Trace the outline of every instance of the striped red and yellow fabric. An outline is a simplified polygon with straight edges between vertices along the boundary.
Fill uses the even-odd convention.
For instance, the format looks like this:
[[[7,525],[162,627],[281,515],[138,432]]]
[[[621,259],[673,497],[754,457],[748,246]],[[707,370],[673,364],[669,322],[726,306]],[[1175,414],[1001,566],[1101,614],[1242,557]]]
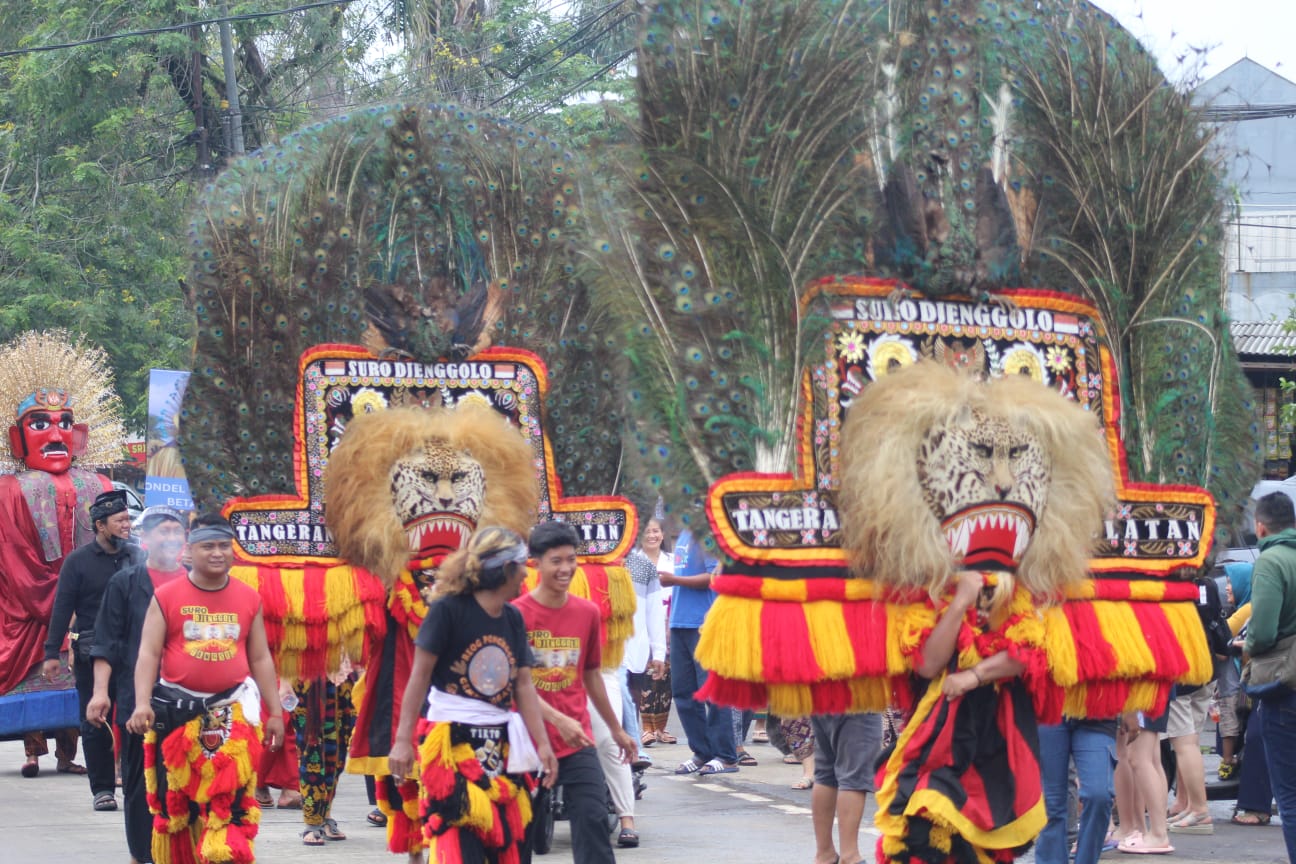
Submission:
[[[231,568],[231,575],[258,591],[262,599],[263,620],[281,679],[294,681],[309,680],[338,671],[343,653],[357,662],[364,658],[365,639],[381,639],[385,628],[386,592],[380,580],[362,569],[346,565],[267,566],[242,562]]]
[[[712,701],[747,708],[766,708],[784,716],[851,711],[877,711],[897,701],[892,685],[912,672],[911,652],[936,619],[932,605],[920,597],[906,603],[882,598],[879,586],[866,580],[839,578],[781,579],[726,574],[713,581],[718,596],[702,628],[697,657],[710,672],[703,695]],[[1105,579],[1085,581],[1058,604],[1038,611],[1049,678],[1060,691],[1061,712],[1074,717],[1110,717],[1127,710],[1160,710],[1173,683],[1203,684],[1211,678],[1212,663],[1194,603],[1196,588],[1192,583]],[[1054,701],[1036,693],[1037,705],[1052,715]]]

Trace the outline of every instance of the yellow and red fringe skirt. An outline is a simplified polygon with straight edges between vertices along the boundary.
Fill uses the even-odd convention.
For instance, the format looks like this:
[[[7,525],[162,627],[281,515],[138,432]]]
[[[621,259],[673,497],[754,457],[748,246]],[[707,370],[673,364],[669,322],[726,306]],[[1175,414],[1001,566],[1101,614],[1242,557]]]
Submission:
[[[249,864],[255,860],[253,842],[258,832],[261,813],[254,796],[256,782],[255,767],[263,749],[256,727],[246,721],[240,703],[228,705],[228,719],[218,721],[224,729],[208,724],[208,743],[220,742],[214,752],[203,745],[206,714],[194,718],[168,733],[160,743],[154,730],[145,735],[144,754],[147,802],[154,817],[152,851],[154,864]]]
[[[485,851],[487,860],[505,864],[518,864],[520,847],[525,839],[525,831],[532,818],[531,797],[532,782],[529,777],[500,774],[492,776],[485,771],[467,734],[467,728],[459,724],[422,722],[420,727],[421,743],[419,749],[420,783],[419,812],[423,822],[423,835],[429,848],[429,864],[463,864],[463,843],[478,843]],[[506,747],[500,757],[508,759]]]

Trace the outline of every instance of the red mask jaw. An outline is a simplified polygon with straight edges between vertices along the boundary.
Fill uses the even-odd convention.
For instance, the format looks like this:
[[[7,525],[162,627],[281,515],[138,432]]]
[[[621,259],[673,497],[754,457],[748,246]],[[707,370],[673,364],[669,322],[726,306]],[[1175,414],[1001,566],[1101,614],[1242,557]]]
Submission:
[[[972,505],[946,518],[941,525],[951,549],[964,568],[1015,571],[1030,541],[1036,522],[1034,514],[1024,506],[1005,502],[996,502]]]
[[[410,548],[411,558],[418,559],[439,558],[455,551],[466,544],[476,527],[474,523],[460,514],[451,512],[437,512],[422,515],[404,525]]]

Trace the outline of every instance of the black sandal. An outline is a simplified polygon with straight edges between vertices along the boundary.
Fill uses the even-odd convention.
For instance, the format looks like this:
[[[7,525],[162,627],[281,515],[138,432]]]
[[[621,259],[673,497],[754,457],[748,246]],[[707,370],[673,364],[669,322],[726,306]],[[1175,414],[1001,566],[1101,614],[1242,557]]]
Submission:
[[[640,839],[638,834],[633,828],[622,827],[618,835],[617,846],[624,848],[634,848],[639,846]]]
[[[301,834],[303,845],[315,847],[324,846],[326,842],[322,832],[322,826],[308,826]]]
[[[347,835],[339,829],[336,821],[331,818],[326,818],[320,830],[325,840],[332,841],[341,841],[347,839]]]
[[[111,811],[115,811],[119,808],[114,794],[109,792],[100,792],[94,796],[93,803],[93,809],[100,812]]]
[[[366,817],[367,822],[372,826],[381,828],[386,827],[388,819],[386,815],[379,809],[375,808]]]

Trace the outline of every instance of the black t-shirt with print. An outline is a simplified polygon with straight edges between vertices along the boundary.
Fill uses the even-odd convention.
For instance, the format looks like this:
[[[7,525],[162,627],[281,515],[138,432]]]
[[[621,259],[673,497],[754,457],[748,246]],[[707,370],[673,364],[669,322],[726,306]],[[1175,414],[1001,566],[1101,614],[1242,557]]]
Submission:
[[[435,655],[437,662],[432,677],[432,686],[449,694],[480,700],[505,709],[512,707],[513,687],[518,668],[533,666],[522,614],[511,605],[506,603],[499,618],[490,616],[470,593],[439,598],[430,605],[415,640],[417,646]]]

